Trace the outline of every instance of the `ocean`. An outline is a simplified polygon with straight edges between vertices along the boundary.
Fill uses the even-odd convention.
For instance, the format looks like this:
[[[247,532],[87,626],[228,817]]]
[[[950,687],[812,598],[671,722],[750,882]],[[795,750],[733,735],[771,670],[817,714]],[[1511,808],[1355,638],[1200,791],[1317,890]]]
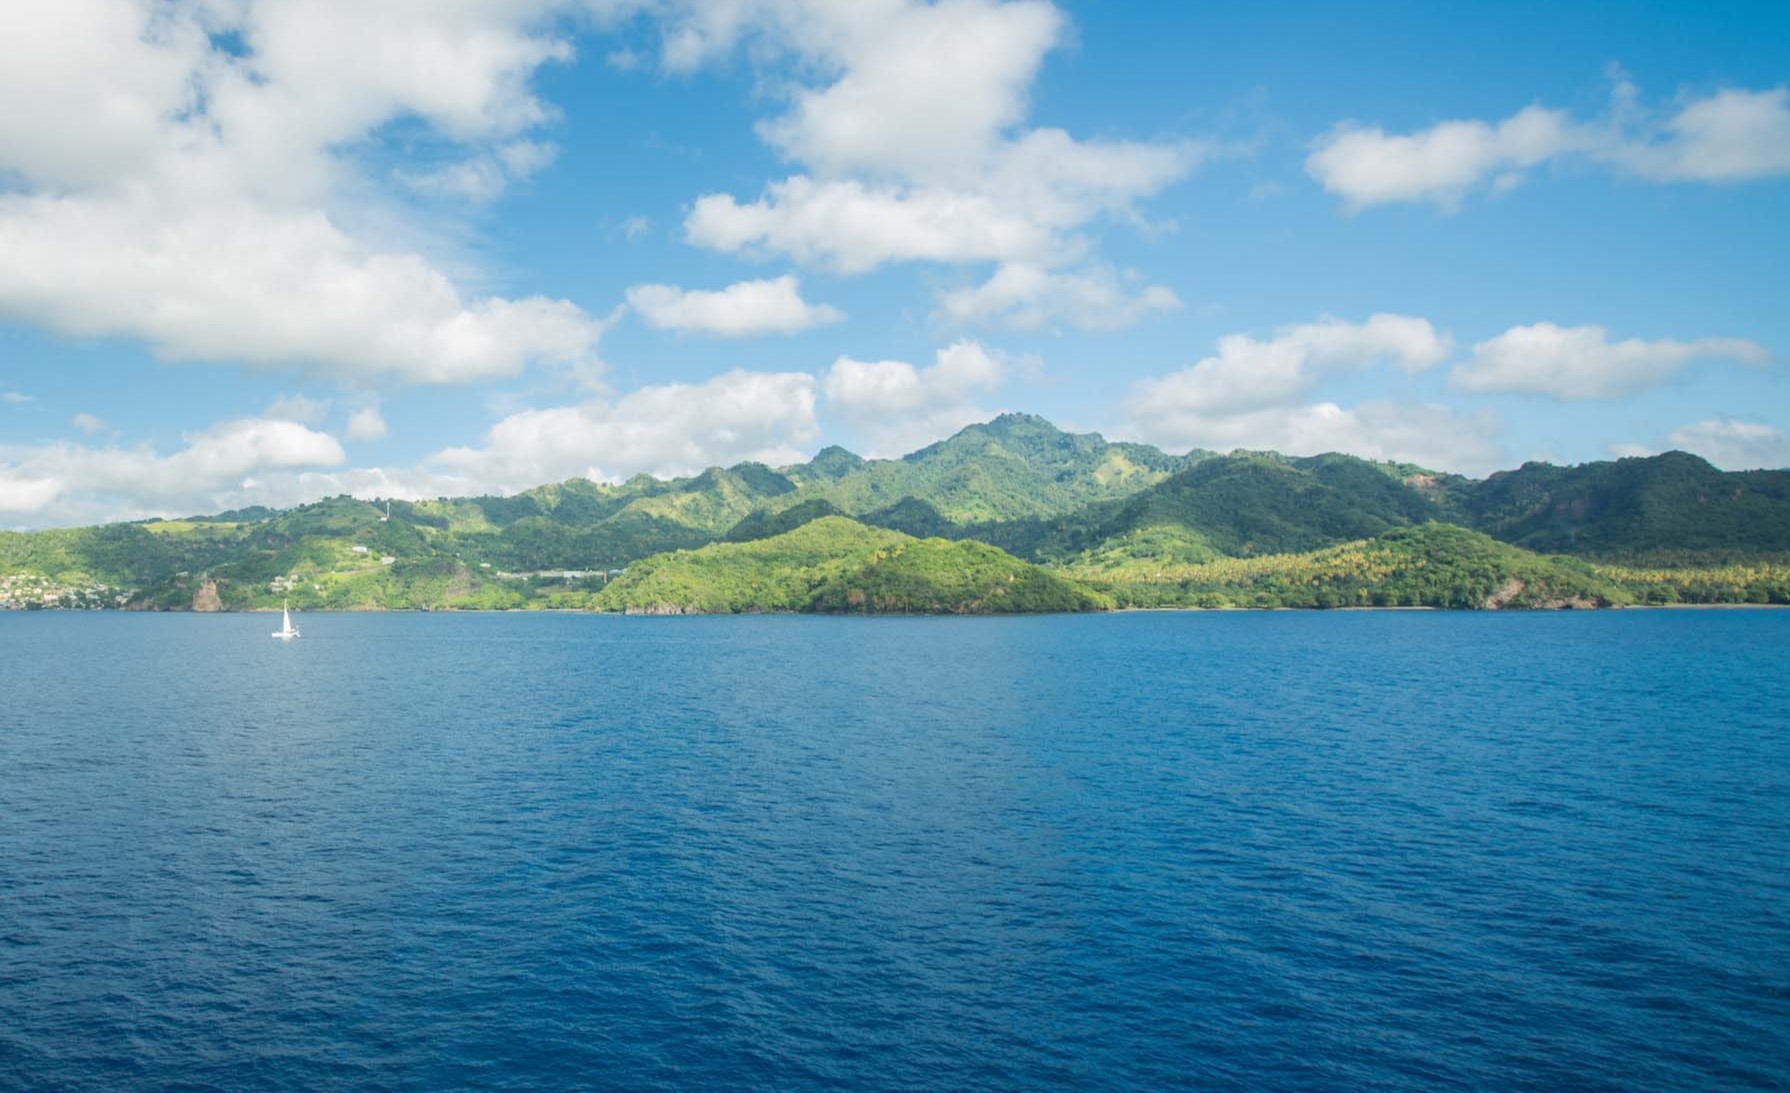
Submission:
[[[303,639],[278,644],[268,615],[0,614],[0,1090],[510,1090],[1745,1090],[1790,1088],[1790,611],[1679,610],[1578,613],[1230,612],[978,619],[638,618],[543,614],[297,615]]]

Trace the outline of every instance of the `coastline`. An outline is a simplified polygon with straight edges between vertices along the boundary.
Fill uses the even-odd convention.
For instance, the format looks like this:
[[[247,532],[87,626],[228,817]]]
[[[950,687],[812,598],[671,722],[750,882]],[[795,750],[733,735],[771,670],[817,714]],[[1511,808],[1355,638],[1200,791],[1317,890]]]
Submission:
[[[1263,607],[1232,605],[1213,607],[1188,606],[1122,607],[1096,611],[1019,612],[815,612],[772,610],[724,611],[611,611],[556,607],[528,608],[396,608],[368,607],[299,609],[297,613],[308,615],[393,614],[516,615],[545,614],[645,618],[720,618],[780,616],[803,618],[1006,618],[1119,615],[1136,614],[1260,613],[1328,614],[1344,613],[1558,614],[1639,611],[1681,611],[1790,610],[1790,604],[1766,603],[1677,603],[1525,608],[1461,608],[1430,606]],[[0,611],[0,615],[76,614],[91,615],[279,615],[280,608],[200,610],[111,608],[58,608]]]

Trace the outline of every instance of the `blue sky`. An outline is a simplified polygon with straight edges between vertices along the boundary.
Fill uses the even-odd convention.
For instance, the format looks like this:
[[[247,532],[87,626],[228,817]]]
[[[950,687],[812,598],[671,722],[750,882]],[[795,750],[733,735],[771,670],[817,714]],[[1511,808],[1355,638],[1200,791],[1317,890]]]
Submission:
[[[387,497],[512,490],[563,477],[682,473],[746,458],[792,462],[831,442],[893,456],[1005,409],[1171,448],[1341,450],[1480,474],[1533,457],[1572,462],[1683,447],[1730,467],[1790,466],[1789,285],[1790,19],[1779,5],[1346,5],[1213,6],[980,0],[478,0],[362,6],[335,0],[69,0],[25,7],[0,42],[0,102],[34,105],[0,121],[0,526],[28,527],[301,501],[341,491]]]

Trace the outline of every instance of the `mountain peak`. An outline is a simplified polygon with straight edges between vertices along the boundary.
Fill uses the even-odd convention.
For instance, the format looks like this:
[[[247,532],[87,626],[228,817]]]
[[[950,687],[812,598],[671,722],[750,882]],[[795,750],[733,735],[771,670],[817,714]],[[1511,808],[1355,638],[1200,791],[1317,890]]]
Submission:
[[[839,445],[830,445],[818,451],[809,463],[808,468],[828,478],[837,479],[852,473],[863,467],[866,461],[858,455]]]
[[[1059,427],[1040,415],[1020,412],[1007,412],[999,415],[984,425],[980,426],[983,430],[998,434],[1007,434],[1017,432],[1044,432],[1054,434],[1064,432]]]

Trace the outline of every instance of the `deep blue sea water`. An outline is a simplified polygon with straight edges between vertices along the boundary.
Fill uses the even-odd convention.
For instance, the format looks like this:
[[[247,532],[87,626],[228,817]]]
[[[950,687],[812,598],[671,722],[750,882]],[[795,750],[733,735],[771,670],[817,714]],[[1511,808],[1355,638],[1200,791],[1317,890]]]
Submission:
[[[644,619],[558,615],[309,615],[298,643],[273,643],[268,616],[0,614],[0,1089],[13,1090],[1568,1090],[1790,1089],[1790,611],[1561,613],[1213,613],[958,620]]]

